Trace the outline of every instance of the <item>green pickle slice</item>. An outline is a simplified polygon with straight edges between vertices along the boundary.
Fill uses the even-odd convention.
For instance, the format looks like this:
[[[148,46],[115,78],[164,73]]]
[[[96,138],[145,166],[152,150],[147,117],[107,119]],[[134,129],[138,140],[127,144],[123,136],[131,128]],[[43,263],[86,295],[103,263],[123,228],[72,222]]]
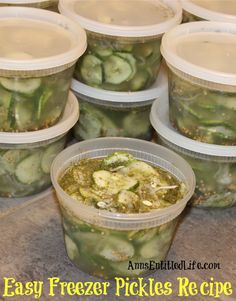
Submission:
[[[59,180],[59,184],[63,190],[77,201],[101,210],[105,210],[114,213],[120,213],[129,214],[136,213],[140,214],[169,206],[183,198],[186,192],[186,186],[171,174],[157,166],[153,166],[146,162],[138,160],[131,154],[123,151],[119,151],[110,154],[103,158],[83,159],[70,165],[63,173]],[[116,276],[123,276],[136,277],[151,273],[148,269],[143,268],[137,269],[129,267],[132,263],[148,263],[151,259],[157,261],[164,260],[171,244],[177,219],[171,221],[160,226],[138,230],[115,230],[90,224],[77,217],[61,203],[66,247],[70,259],[82,270],[96,276],[104,278],[112,278]]]

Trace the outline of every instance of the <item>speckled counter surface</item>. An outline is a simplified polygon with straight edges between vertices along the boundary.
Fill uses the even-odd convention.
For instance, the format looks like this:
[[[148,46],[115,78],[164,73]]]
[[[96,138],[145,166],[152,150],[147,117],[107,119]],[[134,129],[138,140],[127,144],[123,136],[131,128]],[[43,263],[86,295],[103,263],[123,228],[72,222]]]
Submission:
[[[14,209],[6,210],[6,201],[0,201],[0,207],[5,213],[0,218],[0,295],[2,297],[3,277],[14,277],[19,281],[26,281],[41,280],[45,281],[43,295],[39,300],[89,300],[93,301],[118,300],[159,300],[164,301],[183,300],[216,300],[210,297],[199,296],[187,298],[176,297],[174,292],[172,296],[158,297],[114,297],[115,284],[111,284],[108,296],[90,297],[81,297],[57,296],[53,298],[48,296],[48,278],[58,276],[64,281],[100,281],[81,272],[71,263],[67,257],[64,246],[59,208],[54,196],[50,194],[37,199],[24,202],[14,203]],[[221,298],[217,300],[235,301],[236,297],[236,208],[223,210],[209,211],[197,209],[188,210],[179,227],[167,259],[176,261],[185,260],[195,260],[203,262],[220,262],[222,269],[211,271],[198,270],[192,271],[160,271],[151,276],[157,281],[171,281],[175,290],[177,277],[185,276],[194,281],[200,283],[205,280],[209,281],[211,276],[218,281],[230,281],[234,288],[233,296]],[[0,297],[0,300],[32,301],[34,297],[16,297],[6,298]]]

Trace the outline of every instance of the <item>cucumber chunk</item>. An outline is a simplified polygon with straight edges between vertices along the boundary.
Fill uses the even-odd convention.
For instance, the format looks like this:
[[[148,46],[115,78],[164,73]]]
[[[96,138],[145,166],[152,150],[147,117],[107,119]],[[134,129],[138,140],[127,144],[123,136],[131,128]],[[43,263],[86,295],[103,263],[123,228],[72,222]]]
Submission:
[[[23,159],[28,156],[29,152],[28,150],[20,150],[14,149],[16,150],[9,150],[5,152],[2,156],[2,164],[5,170],[10,173],[13,174],[15,171],[16,166],[18,162],[19,162]]]
[[[100,170],[93,173],[93,178],[96,185],[101,189],[106,189],[107,193],[110,194],[117,194],[119,191],[124,190],[128,190],[137,187],[138,183],[138,181],[130,177],[116,173],[117,174],[114,174],[108,171],[104,170]]]
[[[46,104],[49,100],[53,93],[54,92],[50,89],[45,89],[39,99],[38,102],[37,112],[36,117],[38,120],[40,119],[42,115],[42,111],[43,111]]]
[[[75,259],[79,254],[79,251],[76,245],[71,238],[67,235],[65,235],[65,244],[68,256],[71,260]]]
[[[112,169],[116,168],[120,166],[126,166],[132,162],[136,160],[135,159],[131,154],[124,152],[114,152],[113,154],[108,156],[103,159],[102,163],[102,167],[108,169]]]
[[[157,233],[157,228],[150,228],[152,229],[147,229],[143,230],[135,231],[130,232],[128,236],[130,240],[134,241],[136,243],[141,244],[147,242],[153,238]]]
[[[129,79],[133,72],[131,64],[124,59],[116,55],[111,55],[104,63],[104,70],[105,82],[113,84],[119,84]]]
[[[136,65],[136,60],[132,54],[128,53],[121,52],[117,52],[114,54],[124,59],[129,63],[132,68],[132,72],[127,80],[128,81],[132,79],[136,73],[137,70]]]
[[[149,119],[149,115],[145,112],[139,111],[141,112],[133,111],[125,117],[123,121],[123,127],[128,137],[138,137],[143,136],[148,133],[151,126],[150,123]]]
[[[98,58],[95,56],[91,54],[87,54],[89,55],[84,56],[81,66],[81,75],[84,81],[89,84],[94,85],[98,85],[102,84],[103,80],[102,67],[102,61]]]
[[[169,247],[169,244],[168,244],[162,240],[161,236],[159,235],[154,238],[147,243],[146,243],[141,247],[139,252],[140,252],[141,257],[147,259],[157,258],[158,262],[159,261],[164,259]]]
[[[142,89],[143,88],[144,88],[150,77],[150,76],[149,72],[144,69],[143,70],[139,70],[132,79],[130,83],[130,90],[133,91],[137,91]]]
[[[22,160],[16,167],[15,174],[18,181],[24,184],[28,184],[28,185],[37,181],[41,179],[42,177],[41,162],[42,152],[38,151]]]
[[[15,104],[15,121],[19,130],[24,130],[31,127],[32,126],[32,122],[34,122],[33,118],[33,114],[34,106],[33,102],[31,102],[27,100],[19,99]]]
[[[48,173],[50,172],[50,169],[52,162],[58,153],[63,150],[64,146],[64,139],[63,141],[59,141],[50,145],[44,152],[44,153],[41,160],[41,167],[43,171],[43,172]]]
[[[0,77],[0,83],[5,89],[19,93],[31,95],[32,94],[40,87],[41,83],[41,79],[37,78],[22,79],[14,78],[11,79],[9,78]]]
[[[0,89],[0,107],[2,106],[7,109],[9,109],[11,101],[11,97],[12,97],[11,93],[1,88]]]
[[[135,252],[134,247],[128,242],[119,238],[115,237],[109,236],[105,242],[103,242],[103,244],[99,252],[99,255],[108,260],[115,262],[119,262],[128,260],[128,259],[133,257]]]

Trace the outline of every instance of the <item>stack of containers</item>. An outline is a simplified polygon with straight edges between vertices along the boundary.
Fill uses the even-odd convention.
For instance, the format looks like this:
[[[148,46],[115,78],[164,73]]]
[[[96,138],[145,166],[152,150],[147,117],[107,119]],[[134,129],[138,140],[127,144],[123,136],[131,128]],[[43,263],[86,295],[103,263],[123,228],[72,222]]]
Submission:
[[[86,30],[88,39],[88,47],[86,52],[79,60],[76,66],[72,88],[82,102],[81,115],[81,123],[76,126],[75,133],[76,138],[80,140],[104,136],[125,136],[151,140],[149,114],[153,100],[162,95],[165,82],[160,78],[158,83],[157,79],[160,69],[161,61],[160,46],[162,35],[167,31],[182,21],[182,10],[180,5],[177,1],[169,0],[129,1],[103,1],[101,6],[99,1],[91,0],[85,1],[79,0],[60,0],[59,5],[59,11],[64,15],[77,22]],[[163,87],[159,86],[163,81]]]
[[[236,23],[236,4],[235,0],[226,0],[228,1],[216,0],[212,1],[206,0],[180,0],[183,8],[183,22],[189,22],[202,20],[215,21],[225,22]]]
[[[202,207],[230,207],[236,203],[236,88],[236,24],[200,21],[180,25],[166,34],[162,41],[161,51],[167,63],[169,71],[169,111],[165,103],[155,103],[152,108],[151,121],[158,134],[162,144],[179,153],[188,160],[196,174],[197,182],[193,204]]]
[[[57,11],[58,1],[59,0],[0,0],[0,7],[5,6],[17,6],[32,7],[36,8],[45,9],[53,11]]]
[[[47,188],[50,184],[50,166],[53,159],[64,147],[66,142],[65,135],[77,121],[79,112],[78,103],[72,93],[68,97],[69,89],[76,61],[86,48],[86,32],[75,23],[56,13],[34,8],[16,7],[1,7],[0,12],[0,39],[5,42],[0,45],[0,157],[0,196],[7,197],[20,197],[33,194]]]

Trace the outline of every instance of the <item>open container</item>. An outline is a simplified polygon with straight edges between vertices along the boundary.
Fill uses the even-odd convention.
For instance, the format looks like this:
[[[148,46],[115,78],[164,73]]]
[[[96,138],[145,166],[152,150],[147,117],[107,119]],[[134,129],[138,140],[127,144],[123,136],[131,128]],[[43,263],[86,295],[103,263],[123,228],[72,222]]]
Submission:
[[[129,137],[138,138],[148,140],[152,139],[152,131],[149,118],[151,107],[151,105],[155,99],[166,99],[168,102],[168,86],[166,70],[163,67],[154,85],[150,88],[144,91],[132,92],[119,92],[107,91],[91,87],[79,82],[75,78],[72,82],[72,89],[79,101],[80,105],[80,119],[73,129],[74,131],[74,136],[79,140],[85,140],[104,136]]]
[[[62,117],[57,124],[47,129],[40,130],[36,132],[18,133],[0,133],[0,197],[21,197],[35,194],[49,187],[51,183],[50,176],[50,167],[54,157],[66,146],[66,134],[73,126],[77,122],[79,115],[79,106],[76,97],[70,92],[66,107]]]
[[[80,55],[86,50],[86,33],[80,26],[59,14],[35,8],[15,7],[4,7],[0,9],[0,39],[3,41],[0,46],[0,131],[30,131],[42,129],[51,126],[57,122],[62,114],[65,107],[75,64]]]
[[[159,261],[164,260],[170,247],[178,217],[184,209],[194,190],[195,186],[195,178],[192,170],[188,163],[179,156],[165,148],[149,142],[136,139],[126,138],[98,138],[78,143],[68,148],[59,154],[53,162],[51,169],[51,174],[52,182],[56,190],[62,213],[66,247],[69,258],[82,270],[93,275],[105,278],[111,278],[115,276],[123,276],[136,277],[150,273],[150,270],[140,269],[128,269],[129,261],[147,263],[151,260]],[[187,189],[185,197],[175,204],[167,208],[152,211],[148,213],[131,214],[119,213],[114,213],[104,210],[100,210],[74,199],[65,192],[58,183],[59,179],[68,166],[85,158],[100,158],[117,151],[123,151],[128,152],[138,159],[155,166],[159,166],[178,178],[181,182],[185,183]]]
[[[0,0],[0,7],[3,6],[18,6],[31,7],[45,9],[55,11],[57,11],[58,1],[59,0]]]
[[[172,0],[150,0],[146,1],[132,0],[105,0],[101,1],[91,0],[59,0],[59,11],[63,14],[76,21],[87,31],[88,41],[88,47],[86,52],[78,62],[75,72],[75,77],[80,81],[88,85],[98,88],[115,91],[135,91],[147,89],[155,81],[160,68],[161,59],[160,48],[160,44],[162,35],[171,28],[180,23],[182,18],[182,9],[178,1]]]
[[[202,143],[188,138],[177,132],[171,125],[169,121],[168,102],[160,102],[154,102],[152,108],[150,118],[151,122],[157,133],[158,137],[158,142],[168,148],[176,152],[186,159],[192,167],[196,176],[196,189],[191,204],[198,207],[211,208],[219,208],[230,207],[236,204],[236,146],[226,146]]]
[[[184,135],[198,141],[215,144],[224,145],[236,145],[236,63],[236,24],[202,21],[200,22],[193,22],[180,25],[166,34],[163,38],[161,49],[163,55],[168,65],[169,85],[170,119],[175,128]]]
[[[183,22],[189,22],[203,20],[214,21],[225,22],[236,23],[236,2],[233,0],[221,1],[223,0],[180,0],[183,8]]]

